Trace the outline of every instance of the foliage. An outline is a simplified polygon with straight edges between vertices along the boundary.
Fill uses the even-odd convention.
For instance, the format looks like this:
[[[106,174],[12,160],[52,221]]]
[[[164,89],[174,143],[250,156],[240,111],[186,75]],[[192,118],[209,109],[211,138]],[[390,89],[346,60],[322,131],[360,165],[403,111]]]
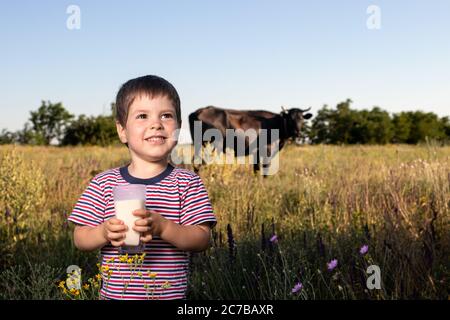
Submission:
[[[2,249],[7,250],[12,247],[16,243],[25,239],[31,233],[37,233],[41,224],[39,215],[47,195],[44,175],[39,167],[32,161],[26,161],[22,154],[21,154],[14,148],[1,154],[0,159],[0,208],[4,214],[0,216],[0,223],[2,227],[0,231],[2,238],[7,238],[8,242],[3,242]]]
[[[264,179],[253,175],[251,164],[210,165],[202,167],[199,173],[207,188],[218,222],[213,234],[212,247],[206,252],[192,255],[188,299],[410,299],[414,298],[447,299],[450,273],[450,221],[449,208],[450,188],[448,175],[450,148],[435,145],[337,146],[316,146],[296,147],[289,145],[281,151],[279,173]],[[64,295],[57,287],[70,265],[79,265],[88,279],[97,274],[98,252],[81,252],[72,245],[72,225],[67,224],[67,215],[91,178],[98,172],[128,163],[127,147],[16,147],[2,146],[0,150],[2,185],[1,190],[10,194],[1,207],[0,233],[1,249],[0,274],[4,280],[1,290],[3,299],[49,299],[82,298],[75,294]],[[377,264],[381,268],[382,290],[367,290],[367,266]],[[18,219],[30,227],[17,229],[11,211],[6,214],[4,205],[10,202],[17,207],[27,207],[26,213]],[[331,271],[328,267],[332,260],[337,260],[337,266]],[[363,245],[368,245],[368,254],[360,254]],[[34,180],[40,181],[35,187],[29,182]],[[84,298],[96,298],[95,293]],[[8,188],[11,182],[16,188]]]
[[[39,142],[48,146],[55,139],[57,144],[61,141],[65,128],[73,117],[63,106],[62,103],[53,104],[49,101],[42,101],[42,103],[38,110],[30,112],[30,121],[32,125],[32,130],[43,139]]]
[[[77,120],[73,121],[66,131],[61,144],[64,145],[94,145],[105,146],[120,143],[117,134],[115,123],[113,117],[111,116],[86,117],[85,115],[80,115]]]
[[[370,110],[355,110],[350,107],[352,101],[348,98],[346,101],[338,104],[335,110],[329,108],[325,105],[322,109],[318,110],[316,117],[314,117],[309,131],[310,139],[313,143],[336,144],[377,144],[402,143],[415,144],[429,140],[444,142],[450,141],[449,128],[450,126],[448,116],[441,119],[436,115],[432,113],[425,113],[420,111],[410,112],[403,112],[395,114],[391,117],[388,112],[383,110],[378,107],[374,107]]]

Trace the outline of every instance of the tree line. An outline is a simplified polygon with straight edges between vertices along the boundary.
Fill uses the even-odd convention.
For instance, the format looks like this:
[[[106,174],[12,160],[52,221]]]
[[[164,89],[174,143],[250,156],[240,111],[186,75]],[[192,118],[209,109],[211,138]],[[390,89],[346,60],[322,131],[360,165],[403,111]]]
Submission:
[[[450,140],[450,121],[449,117],[444,117],[440,118],[435,114],[430,112],[416,111],[410,111],[395,113],[391,116],[388,112],[378,107],[374,107],[370,110],[359,110],[351,109],[352,100],[348,99],[338,104],[335,109],[330,109],[325,105],[314,117],[309,125],[306,125],[305,132],[305,136],[314,144],[324,143],[325,144],[383,144],[394,143],[415,144],[432,140],[443,143],[448,143]]]
[[[356,110],[351,108],[352,100],[348,99],[338,104],[334,110],[326,105],[322,107],[312,119],[304,125],[303,140],[313,144],[381,144],[396,143],[415,144],[431,140],[446,143],[450,142],[450,120],[448,116],[440,118],[435,113],[419,111],[409,111],[391,114],[378,107],[374,107],[370,110]],[[95,145],[104,146],[120,144],[116,131],[114,112],[114,104],[111,104],[111,115],[90,116],[80,115],[76,117],[67,111],[61,103],[54,104],[49,101],[42,101],[41,105],[38,110],[30,112],[30,117],[22,130],[11,132],[4,129],[0,132],[0,144],[47,145],[58,145],[62,146],[79,145]]]
[[[0,144],[46,145],[58,145],[62,146],[77,145],[95,145],[104,146],[120,144],[117,134],[114,115],[114,103],[111,104],[111,115],[87,116],[83,114],[77,117],[67,111],[61,103],[54,104],[49,101],[42,101],[41,105],[38,110],[30,112],[30,118],[25,124],[23,129],[15,132],[11,132],[3,129],[0,135]]]

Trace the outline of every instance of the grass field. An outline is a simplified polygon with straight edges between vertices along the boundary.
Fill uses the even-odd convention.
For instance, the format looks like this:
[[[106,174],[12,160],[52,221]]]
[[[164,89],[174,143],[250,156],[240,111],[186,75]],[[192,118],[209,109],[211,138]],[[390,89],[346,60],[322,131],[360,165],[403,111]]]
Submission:
[[[280,171],[266,179],[253,175],[251,165],[223,165],[213,164],[203,167],[199,173],[206,186],[218,220],[217,226],[213,233],[213,246],[205,252],[192,255],[188,299],[448,299],[450,284],[450,147],[393,145],[385,146],[288,146],[280,153]],[[66,268],[71,265],[81,266],[84,280],[97,275],[98,253],[82,253],[72,246],[72,226],[67,224],[66,217],[92,177],[101,171],[128,163],[128,150],[124,147],[84,147],[74,148],[1,146],[0,151],[0,277],[0,299],[78,299],[97,298],[94,284],[80,294],[63,293],[57,284],[66,278]],[[369,265],[379,266],[381,289],[368,289],[367,281],[371,274],[366,272]],[[366,245],[367,253],[359,251]],[[328,264],[333,260],[336,266]]]

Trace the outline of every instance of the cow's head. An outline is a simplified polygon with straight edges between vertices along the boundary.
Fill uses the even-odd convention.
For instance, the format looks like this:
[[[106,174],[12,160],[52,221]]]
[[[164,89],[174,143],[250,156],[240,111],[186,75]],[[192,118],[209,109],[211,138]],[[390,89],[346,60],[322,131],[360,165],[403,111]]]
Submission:
[[[287,132],[289,137],[296,139],[302,137],[300,135],[304,120],[310,119],[313,115],[310,113],[304,113],[312,109],[310,108],[303,110],[298,108],[294,108],[286,110],[283,106],[282,109],[281,116],[285,119],[286,127]]]

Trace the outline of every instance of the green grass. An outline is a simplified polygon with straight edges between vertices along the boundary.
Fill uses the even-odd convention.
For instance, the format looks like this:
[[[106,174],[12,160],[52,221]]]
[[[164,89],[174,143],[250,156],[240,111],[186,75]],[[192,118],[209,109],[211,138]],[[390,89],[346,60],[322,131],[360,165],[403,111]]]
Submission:
[[[450,177],[450,148],[430,145],[414,146],[316,146],[296,147],[289,144],[280,154],[280,172],[265,179],[253,175],[251,165],[211,165],[203,167],[199,173],[206,186],[218,220],[212,247],[205,252],[192,254],[188,299],[447,299],[449,295],[450,243],[449,221]],[[57,287],[58,280],[65,280],[68,265],[77,265],[82,268],[84,281],[97,273],[97,254],[77,251],[72,244],[72,227],[65,224],[67,215],[93,175],[109,168],[126,164],[128,160],[127,148],[55,148],[2,146],[0,150],[0,166],[5,184],[0,193],[0,208],[5,212],[0,219],[0,275],[3,279],[0,290],[2,299],[64,299]],[[377,264],[381,271],[381,290],[367,290],[367,266]],[[327,271],[327,262],[338,259],[338,266],[332,271]],[[290,291],[298,281],[303,284],[302,290],[294,294]],[[358,251],[363,244],[369,245],[369,253],[363,256]],[[37,189],[30,198],[23,200],[22,194]],[[279,241],[273,244],[269,239],[275,233]],[[39,176],[38,184],[29,184]]]

